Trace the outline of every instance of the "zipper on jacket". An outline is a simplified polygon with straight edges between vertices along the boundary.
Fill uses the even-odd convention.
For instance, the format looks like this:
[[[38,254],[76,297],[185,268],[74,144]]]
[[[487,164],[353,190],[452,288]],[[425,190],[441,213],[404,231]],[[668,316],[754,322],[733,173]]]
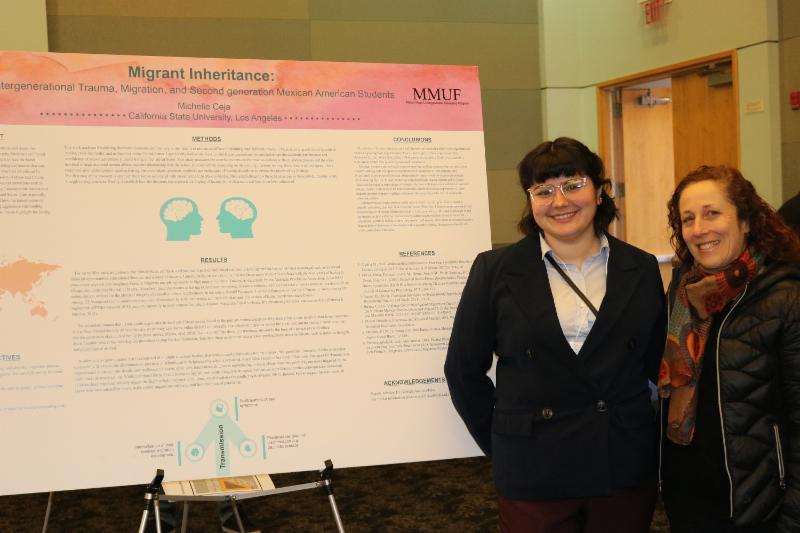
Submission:
[[[664,434],[664,399],[659,395],[659,431],[658,454],[658,470],[657,474],[658,492],[661,495],[663,486],[662,469],[663,454]],[[671,313],[671,302],[668,288],[666,298],[667,322],[665,327],[668,335],[669,320]],[[665,349],[668,341],[665,337]],[[658,388],[658,383],[655,384]]]
[[[778,465],[779,481],[779,485],[781,489],[786,489],[785,473],[785,469],[782,446],[780,436],[780,431],[777,423],[773,423],[772,426],[775,439],[775,443],[777,456]]]
[[[659,397],[659,434],[658,457],[658,493],[661,494],[663,485],[662,472],[662,458],[663,450],[664,428],[664,399]]]
[[[720,360],[719,358],[721,333],[725,323],[735,308],[745,295],[749,286],[749,282],[745,287],[741,295],[735,301],[723,319],[718,329],[716,343],[716,370],[717,392],[718,409],[720,417],[721,434],[723,449],[723,456],[725,468],[729,483],[729,507],[730,509],[729,518],[733,519],[734,510],[733,507],[733,483],[728,462],[727,445],[726,447],[724,421],[721,400],[720,369]]]

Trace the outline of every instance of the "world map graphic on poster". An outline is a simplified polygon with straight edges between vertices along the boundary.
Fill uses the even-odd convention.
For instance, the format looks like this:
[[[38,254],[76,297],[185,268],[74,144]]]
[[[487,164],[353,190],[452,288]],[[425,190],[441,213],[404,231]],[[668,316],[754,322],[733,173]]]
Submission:
[[[59,265],[37,262],[22,258],[12,262],[0,263],[0,305],[5,299],[20,297],[28,307],[31,316],[44,318],[48,317],[49,312],[44,301],[37,299],[35,295],[35,289],[43,283],[52,272],[59,269]]]

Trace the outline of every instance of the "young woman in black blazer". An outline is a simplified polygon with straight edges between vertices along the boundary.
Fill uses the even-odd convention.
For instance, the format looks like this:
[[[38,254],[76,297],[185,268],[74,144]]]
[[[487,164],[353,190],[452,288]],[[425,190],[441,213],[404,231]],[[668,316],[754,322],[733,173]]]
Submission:
[[[521,186],[529,201],[518,228],[527,236],[512,246],[481,253],[474,261],[456,313],[445,366],[452,401],[478,446],[492,459],[502,532],[647,533],[656,497],[656,426],[651,405],[651,383],[656,379],[665,338],[665,311],[663,289],[656,258],[606,233],[617,213],[600,158],[575,139],[560,138],[540,145],[525,156],[518,167]],[[495,382],[486,376],[494,356],[498,357]]]

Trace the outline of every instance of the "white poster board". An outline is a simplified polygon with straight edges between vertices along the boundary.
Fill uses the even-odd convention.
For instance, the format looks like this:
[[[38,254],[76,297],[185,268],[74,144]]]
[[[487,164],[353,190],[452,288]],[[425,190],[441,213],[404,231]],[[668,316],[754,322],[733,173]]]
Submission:
[[[328,457],[339,467],[462,457],[479,453],[452,408],[442,368],[452,317],[472,258],[490,244],[479,82],[475,67],[203,59],[5,52],[0,54],[0,416],[5,464],[0,494],[145,483],[159,467],[169,480],[315,469]]]

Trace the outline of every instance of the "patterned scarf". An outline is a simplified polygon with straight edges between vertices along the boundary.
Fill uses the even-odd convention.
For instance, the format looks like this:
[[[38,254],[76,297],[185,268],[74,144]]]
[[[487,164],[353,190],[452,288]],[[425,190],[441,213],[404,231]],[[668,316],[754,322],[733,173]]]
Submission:
[[[707,273],[697,263],[679,279],[676,300],[670,313],[665,351],[661,362],[658,381],[659,395],[663,398],[670,397],[667,431],[667,437],[676,444],[689,445],[694,435],[697,404],[697,389],[702,367],[702,359],[712,323],[713,315],[721,311],[732,300],[744,291],[745,286],[753,279],[763,263],[763,255],[746,250],[724,270],[714,273]]]

